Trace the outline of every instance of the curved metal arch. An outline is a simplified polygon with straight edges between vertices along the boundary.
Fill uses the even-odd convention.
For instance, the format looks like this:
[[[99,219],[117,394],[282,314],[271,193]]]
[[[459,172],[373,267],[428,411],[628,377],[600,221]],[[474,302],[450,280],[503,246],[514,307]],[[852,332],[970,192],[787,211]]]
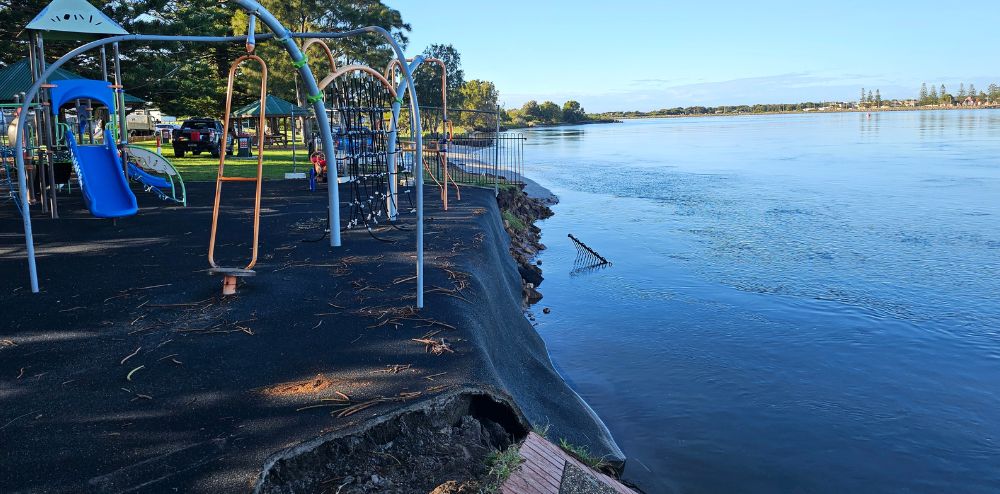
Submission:
[[[310,38],[305,41],[302,47],[303,53],[306,53],[311,46],[316,45],[320,46],[324,52],[330,65],[330,71],[333,72],[337,70],[336,58],[335,55],[328,45],[322,39],[316,38]],[[324,89],[325,86],[321,84],[319,89]]]
[[[361,72],[369,74],[380,81],[385,89],[392,95],[394,100],[397,96],[396,90],[392,85],[384,76],[383,74],[368,66],[362,65],[347,65],[330,73],[319,82],[319,86],[321,90],[325,90],[328,85],[338,78],[353,72]]]
[[[438,58],[421,56],[421,57],[410,57],[406,62],[413,62],[418,58],[423,62],[433,63],[439,66],[442,71],[442,79],[441,83],[442,95],[442,106],[444,114],[444,120],[447,120],[447,67],[444,61]],[[398,59],[392,59],[386,67],[386,76],[395,84],[395,71],[392,69],[403,66]],[[419,68],[419,64],[411,70]]]

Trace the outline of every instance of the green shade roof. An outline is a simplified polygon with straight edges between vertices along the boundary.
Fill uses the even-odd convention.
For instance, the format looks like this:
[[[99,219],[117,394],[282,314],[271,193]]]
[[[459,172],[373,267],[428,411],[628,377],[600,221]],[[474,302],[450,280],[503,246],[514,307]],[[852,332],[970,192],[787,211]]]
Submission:
[[[30,89],[32,82],[28,59],[25,58],[0,70],[0,102],[13,102],[15,96]],[[49,82],[54,83],[59,80],[76,79],[85,79],[82,75],[60,68],[50,77]],[[126,93],[125,98],[126,105],[144,103],[143,99],[132,96]]]
[[[269,117],[312,116],[311,110],[297,106],[283,99],[272,95],[267,95],[266,99],[265,116]],[[260,102],[256,101],[232,112],[232,116],[239,117],[244,117],[259,116]]]
[[[123,35],[128,33],[123,27],[85,0],[53,0],[26,26],[26,30],[42,31],[44,37],[55,39],[87,39],[110,35]]]

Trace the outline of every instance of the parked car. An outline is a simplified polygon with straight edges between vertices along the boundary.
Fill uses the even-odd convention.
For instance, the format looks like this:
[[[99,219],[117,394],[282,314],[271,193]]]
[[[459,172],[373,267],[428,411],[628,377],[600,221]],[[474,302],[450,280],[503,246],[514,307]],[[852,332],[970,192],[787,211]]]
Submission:
[[[210,118],[192,118],[184,121],[180,128],[172,131],[172,143],[175,157],[183,157],[187,151],[196,156],[207,151],[214,157],[219,157],[222,149],[226,150],[227,155],[232,154],[233,138],[231,134],[224,133],[222,123],[218,120]],[[224,146],[221,142],[223,134],[227,134]]]
[[[174,124],[164,123],[160,123],[162,124],[157,124],[155,130],[156,134],[160,136],[162,144],[169,144],[172,140],[173,132],[180,129],[180,125]]]

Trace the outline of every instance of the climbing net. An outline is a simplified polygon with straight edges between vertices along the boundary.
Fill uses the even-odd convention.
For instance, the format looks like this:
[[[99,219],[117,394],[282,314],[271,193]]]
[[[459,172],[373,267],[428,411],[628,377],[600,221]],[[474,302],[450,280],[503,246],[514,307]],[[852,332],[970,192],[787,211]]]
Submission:
[[[390,224],[390,209],[395,207],[389,186],[392,176],[389,172],[389,150],[388,142],[391,119],[391,95],[381,81],[364,72],[352,72],[339,77],[327,87],[328,99],[332,108],[330,125],[334,128],[335,160],[339,175],[343,176],[350,182],[349,212],[347,218],[346,229],[365,227],[376,239],[374,229],[381,224]]]

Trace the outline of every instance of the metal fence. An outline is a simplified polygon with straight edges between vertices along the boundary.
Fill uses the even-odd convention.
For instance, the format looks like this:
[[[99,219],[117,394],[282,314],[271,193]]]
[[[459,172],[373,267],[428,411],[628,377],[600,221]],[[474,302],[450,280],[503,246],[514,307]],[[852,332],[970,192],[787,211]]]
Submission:
[[[421,105],[421,123],[424,139],[424,168],[425,178],[428,183],[440,183],[444,181],[446,166],[449,180],[459,184],[494,187],[504,184],[524,184],[524,171],[523,152],[525,137],[521,133],[499,132],[499,106],[494,110],[484,110],[447,108],[448,126],[444,124],[445,108]],[[409,112],[404,108],[399,123],[404,163],[411,172],[413,144],[411,135]]]
[[[445,166],[447,166],[448,179],[460,185],[470,185],[486,187],[497,187],[506,184],[524,185],[524,173],[523,150],[526,138],[521,133],[474,133],[466,136],[454,136],[449,142],[442,138],[434,140],[425,140],[423,149],[425,183],[442,183],[445,179]],[[413,170],[414,145],[412,139],[402,138],[402,158],[404,167],[409,171]]]

